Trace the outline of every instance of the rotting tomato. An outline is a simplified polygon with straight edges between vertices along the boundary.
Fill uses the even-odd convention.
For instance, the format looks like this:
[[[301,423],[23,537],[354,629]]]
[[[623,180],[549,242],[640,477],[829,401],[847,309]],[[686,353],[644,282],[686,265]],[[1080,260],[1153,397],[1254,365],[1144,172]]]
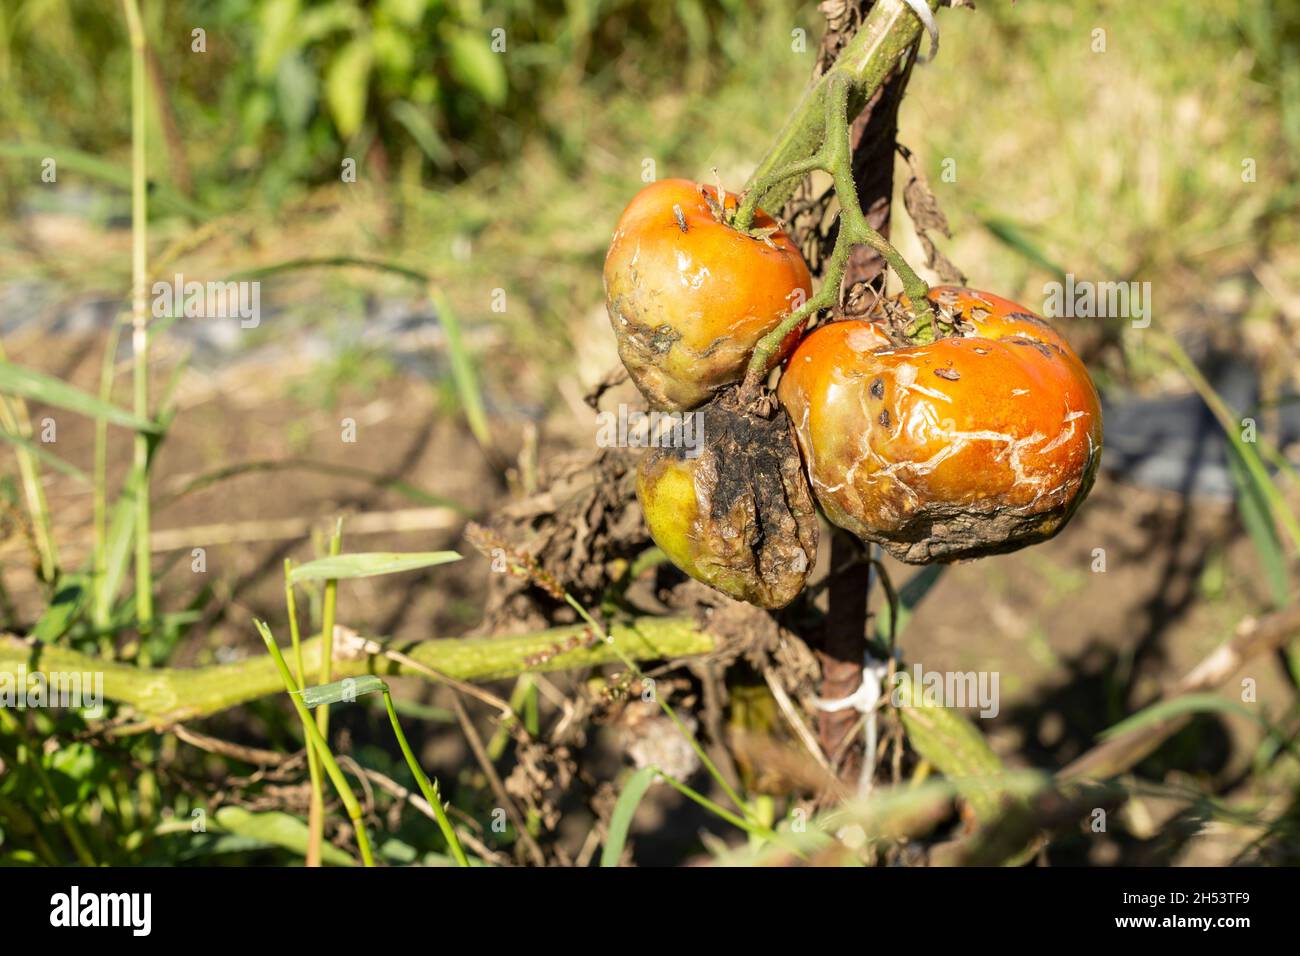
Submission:
[[[688,410],[708,400],[718,389],[741,378],[756,343],[811,294],[811,277],[799,250],[769,215],[759,211],[748,233],[731,228],[727,220],[737,204],[737,196],[726,192],[719,204],[716,190],[680,178],[652,183],[636,195],[619,220],[603,269],[607,308],[624,365],[652,407],[661,410]],[[774,367],[792,348],[802,329],[795,329],[770,363]]]
[[[642,459],[637,469],[637,495],[653,539],[677,567],[696,579],[733,598],[771,609],[786,606],[803,589],[815,561],[818,533],[816,510],[788,421],[773,399],[742,407],[733,388],[691,414],[702,416],[703,444],[694,449],[676,447],[653,450]]]
[[[913,563],[954,560],[1007,551],[1051,537],[1063,527],[1092,486],[1104,437],[1098,395],[1085,367],[1064,339],[1040,317],[1007,299],[967,289],[940,287],[929,293],[952,333],[925,345],[908,344],[883,320],[843,320],[823,326],[804,339],[788,361],[777,391],[795,430],[814,493],[829,520],[864,539],[880,543],[892,556]]]

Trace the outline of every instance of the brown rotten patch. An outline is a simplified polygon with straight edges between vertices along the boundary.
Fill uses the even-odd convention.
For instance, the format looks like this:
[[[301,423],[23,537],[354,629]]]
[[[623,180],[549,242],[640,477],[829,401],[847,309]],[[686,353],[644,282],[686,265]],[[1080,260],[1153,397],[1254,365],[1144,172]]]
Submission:
[[[692,414],[703,416],[694,434],[703,434],[697,446],[658,449],[647,454],[637,469],[637,490],[652,537],[674,563],[686,573],[733,598],[767,608],[780,608],[794,599],[803,588],[815,560],[818,530],[814,506],[788,422],[777,410],[770,394],[751,407],[742,407],[733,388]]]

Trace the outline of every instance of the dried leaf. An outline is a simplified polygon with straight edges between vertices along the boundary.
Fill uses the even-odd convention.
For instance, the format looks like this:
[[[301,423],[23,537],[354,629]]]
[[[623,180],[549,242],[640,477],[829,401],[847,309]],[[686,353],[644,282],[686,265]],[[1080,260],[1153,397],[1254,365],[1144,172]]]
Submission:
[[[926,255],[926,266],[937,271],[944,282],[965,285],[966,277],[939,249],[928,233],[933,230],[947,238],[951,238],[950,225],[915,156],[904,145],[898,144],[898,151],[908,163],[910,176],[903,190],[904,204]]]

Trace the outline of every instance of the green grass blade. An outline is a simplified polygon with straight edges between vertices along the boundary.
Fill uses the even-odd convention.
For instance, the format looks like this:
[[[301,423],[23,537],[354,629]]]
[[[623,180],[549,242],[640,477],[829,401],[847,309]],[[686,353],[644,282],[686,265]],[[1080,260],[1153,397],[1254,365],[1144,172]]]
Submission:
[[[102,418],[111,423],[140,432],[155,433],[160,430],[157,424],[134,415],[54,377],[7,361],[0,361],[0,392],[58,407],[97,419]]]
[[[259,620],[253,621],[271,656],[292,704],[297,712],[310,745],[316,749],[327,775],[331,781],[353,824],[360,854],[366,867],[373,866],[373,856],[360,805],[350,788],[325,739],[306,707],[295,693],[297,689],[294,679],[270,630],[265,623]],[[309,827],[308,844],[313,840]]]
[[[446,335],[452,374],[471,432],[484,450],[490,452],[493,446],[489,426],[474,364],[461,339],[460,326],[444,294],[435,289],[430,294],[440,323]]]
[[[54,538],[52,520],[38,464],[38,456],[31,450],[20,445],[15,451],[24,496],[29,513],[34,541],[40,560],[40,575],[43,581],[51,584],[57,579],[59,568],[58,548]],[[25,402],[20,398],[11,400],[0,394],[0,426],[8,433],[26,440],[32,433],[29,413]],[[0,362],[8,362],[8,356],[0,343]]]
[[[0,159],[34,160],[38,162],[49,156],[57,156],[60,170],[76,173],[128,190],[132,187],[132,176],[130,170],[87,153],[61,145],[46,143],[30,143],[0,142]],[[156,181],[150,183],[151,198],[160,205],[196,221],[201,221],[210,217],[209,211],[197,204],[186,199],[164,183]]]
[[[396,275],[423,284],[428,284],[429,276],[422,271],[394,262],[372,258],[342,255],[338,256],[310,257],[296,258],[229,274],[224,281],[242,281],[265,278],[287,272],[317,268],[333,268],[356,267]]]
[[[462,556],[454,551],[435,552],[388,552],[358,553],[326,557],[294,567],[290,574],[290,583],[297,584],[305,581],[359,578],[391,574],[435,566],[460,560]]]
[[[88,485],[92,483],[90,476],[81,469],[48,451],[40,444],[4,428],[0,428],[0,439],[7,441],[28,452],[53,469],[60,472]]]
[[[1060,281],[1065,281],[1065,269],[1050,258],[1024,228],[1014,221],[1001,217],[990,215],[981,215],[980,223],[999,241],[1032,263],[1049,272]]]
[[[430,806],[438,826],[455,861],[462,867],[470,867],[470,862],[447,815],[438,785],[426,775],[411,749],[401,725],[391,694],[384,684],[383,697],[392,728],[405,760],[425,799]]]
[[[655,767],[644,767],[635,772],[624,786],[611,815],[608,833],[602,852],[600,864],[603,867],[617,867],[623,852],[635,813],[644,796],[659,775]]]
[[[1123,720],[1098,734],[1098,740],[1106,740],[1120,736],[1147,726],[1185,715],[1214,712],[1236,714],[1245,716],[1267,728],[1269,723],[1242,703],[1213,694],[1186,694],[1169,700],[1158,702]]]
[[[1250,479],[1268,505],[1272,517],[1285,531],[1294,549],[1300,553],[1300,521],[1269,475],[1261,457],[1254,444],[1243,440],[1241,433],[1242,416],[1227,405],[1210,384],[1173,335],[1163,334],[1160,340],[1168,357],[1184,374],[1214,415],[1234,449],[1238,452]]]
[[[113,507],[106,540],[103,577],[97,582],[98,590],[96,601],[96,622],[102,624],[108,621],[112,605],[119,593],[132,557],[132,547],[135,531],[135,499],[141,485],[141,475],[133,468],[128,474],[118,498]]]
[[[1229,473],[1238,491],[1238,508],[1242,523],[1260,560],[1275,608],[1285,607],[1288,602],[1289,590],[1287,563],[1276,528],[1271,519],[1267,497],[1255,482],[1251,480],[1249,471],[1240,453],[1231,442],[1226,442]]]
[[[160,508],[171,504],[183,497],[221,482],[248,474],[293,470],[298,470],[353,479],[368,483],[373,487],[392,490],[416,503],[436,507],[444,507],[466,516],[474,514],[471,509],[451,499],[434,494],[406,481],[348,465],[308,459],[284,459],[280,460],[253,460],[226,465],[193,477],[157,501]]]

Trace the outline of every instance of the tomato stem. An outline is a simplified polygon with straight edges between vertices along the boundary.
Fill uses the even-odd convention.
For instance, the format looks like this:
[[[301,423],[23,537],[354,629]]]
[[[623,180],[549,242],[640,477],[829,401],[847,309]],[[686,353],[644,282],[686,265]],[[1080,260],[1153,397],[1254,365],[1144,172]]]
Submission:
[[[790,163],[770,173],[760,182],[756,183],[745,192],[731,222],[732,226],[741,231],[749,231],[758,212],[758,204],[767,193],[785,181],[803,177],[816,170],[826,170],[826,163],[822,152],[819,151],[811,156]]]
[[[750,215],[760,198],[767,198],[770,208],[780,208],[794,194],[798,182],[777,172],[786,172],[791,165],[815,155],[824,139],[825,129],[822,120],[824,105],[835,77],[848,77],[852,83],[855,114],[893,73],[903,58],[916,48],[923,31],[923,25],[911,8],[900,0],[878,0],[826,73],[810,87],[749,180],[746,190],[753,191],[757,186],[764,195],[755,197],[750,207]],[[948,0],[926,0],[933,11]],[[748,220],[740,219],[741,227],[748,227]]]
[[[832,72],[829,77],[824,105],[824,133],[822,145],[812,157],[792,163],[770,174],[772,178],[751,188],[733,221],[737,228],[747,227],[741,218],[751,197],[755,206],[759,195],[771,188],[780,177],[790,177],[796,167],[820,168],[831,174],[841,208],[836,242],[823,270],[823,280],[820,289],[799,308],[793,311],[756,344],[746,375],[744,393],[751,396],[768,370],[771,359],[791,332],[818,312],[838,304],[841,285],[849,257],[854,247],[865,244],[875,250],[899,275],[915,319],[909,337],[916,343],[929,343],[936,337],[936,324],[928,296],[929,287],[894,246],[870,226],[860,206],[852,170],[852,150],[849,135],[848,110],[854,83],[849,75]]]

